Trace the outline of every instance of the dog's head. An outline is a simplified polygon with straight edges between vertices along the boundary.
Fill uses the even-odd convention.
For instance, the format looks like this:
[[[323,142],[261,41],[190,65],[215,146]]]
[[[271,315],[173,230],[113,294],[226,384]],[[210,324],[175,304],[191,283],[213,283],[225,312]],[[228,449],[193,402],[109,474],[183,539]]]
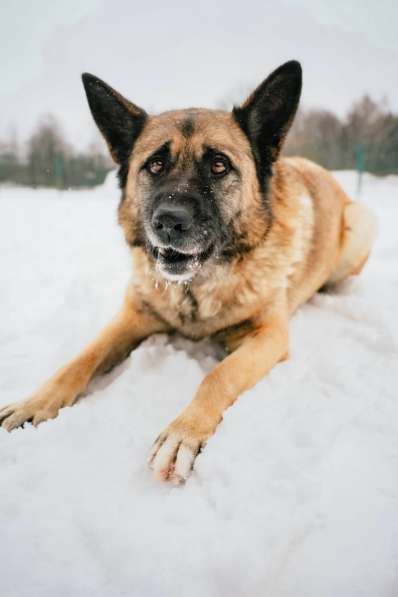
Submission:
[[[189,109],[150,116],[99,79],[89,74],[83,74],[83,81],[92,114],[109,147],[113,159],[119,166],[119,179],[123,194],[118,214],[128,242],[133,247],[140,246],[146,253],[151,263],[164,278],[171,280],[191,280],[208,260],[221,260],[231,259],[250,250],[264,238],[272,218],[267,191],[273,163],[278,157],[282,144],[297,109],[301,90],[301,68],[298,62],[291,61],[278,68],[258,87],[242,106],[234,108],[232,112],[198,109]]]

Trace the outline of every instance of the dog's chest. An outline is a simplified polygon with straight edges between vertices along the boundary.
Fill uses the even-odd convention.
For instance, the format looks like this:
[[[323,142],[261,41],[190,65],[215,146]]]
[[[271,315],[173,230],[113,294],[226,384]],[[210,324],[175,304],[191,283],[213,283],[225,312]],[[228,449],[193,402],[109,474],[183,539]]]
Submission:
[[[225,276],[220,280],[214,276],[201,284],[179,284],[159,285],[155,292],[148,292],[145,299],[158,315],[162,319],[173,329],[188,337],[195,339],[213,335],[224,329],[251,318],[253,314],[266,306],[268,298],[272,297],[274,288],[270,288],[264,276],[264,272],[258,272],[258,276],[251,276],[247,279],[241,276]]]
[[[189,288],[174,289],[170,292],[167,301],[157,301],[152,304],[161,317],[174,329],[178,331],[185,336],[194,339],[198,339],[215,334],[222,329],[243,318],[248,308],[243,309],[233,301],[222,301],[218,298],[214,296],[203,297],[201,293],[197,293],[194,289]]]

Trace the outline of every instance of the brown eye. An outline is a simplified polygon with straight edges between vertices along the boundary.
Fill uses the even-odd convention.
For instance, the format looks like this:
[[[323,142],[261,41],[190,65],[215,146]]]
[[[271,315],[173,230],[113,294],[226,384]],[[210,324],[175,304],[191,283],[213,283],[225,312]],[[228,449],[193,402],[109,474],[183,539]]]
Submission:
[[[156,175],[162,172],[164,168],[164,162],[161,158],[156,158],[151,160],[148,164],[148,168],[149,172]]]
[[[217,176],[225,174],[227,172],[228,168],[226,161],[226,160],[220,157],[215,157],[212,162],[211,166],[211,170],[212,174]]]

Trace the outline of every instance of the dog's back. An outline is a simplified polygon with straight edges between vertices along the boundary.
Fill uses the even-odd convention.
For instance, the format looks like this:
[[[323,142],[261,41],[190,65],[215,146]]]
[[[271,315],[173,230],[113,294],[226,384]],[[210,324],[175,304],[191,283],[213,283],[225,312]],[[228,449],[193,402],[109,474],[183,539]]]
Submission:
[[[323,286],[336,283],[349,276],[360,272],[369,254],[375,238],[376,224],[373,214],[362,204],[351,201],[333,175],[328,171],[315,163],[303,158],[295,157],[281,159],[276,166],[276,185],[278,176],[282,176],[289,191],[288,195],[300,204],[300,219],[303,230],[312,230],[303,259],[294,265],[294,272],[290,279],[288,294],[291,312],[312,296],[314,292]]]

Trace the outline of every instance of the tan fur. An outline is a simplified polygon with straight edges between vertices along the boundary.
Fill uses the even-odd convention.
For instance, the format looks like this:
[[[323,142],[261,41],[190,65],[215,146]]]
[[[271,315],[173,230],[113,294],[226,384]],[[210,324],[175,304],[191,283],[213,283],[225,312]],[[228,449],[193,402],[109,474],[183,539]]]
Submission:
[[[359,275],[368,259],[370,251],[375,239],[376,233],[376,225],[374,217],[363,204],[355,203],[350,203],[345,207],[341,247],[338,262],[327,283],[336,283],[344,279],[350,275]]]
[[[36,424],[57,414],[61,407],[73,403],[94,375],[116,363],[144,338],[156,332],[176,330],[185,336],[195,339],[210,336],[222,342],[230,354],[204,379],[193,400],[180,416],[160,435],[151,452],[150,461],[157,477],[178,482],[188,474],[197,453],[220,422],[223,412],[244,391],[251,387],[288,353],[288,317],[326,283],[333,283],[360,271],[370,251],[374,236],[374,219],[364,207],[352,203],[332,176],[324,169],[306,160],[298,158],[280,159],[275,163],[269,192],[272,216],[268,224],[264,225],[264,210],[249,142],[229,113],[205,110],[188,110],[163,114],[150,119],[136,145],[131,161],[125,196],[119,211],[119,219],[128,241],[133,244],[136,222],[140,212],[140,195],[145,184],[141,170],[143,163],[166,140],[171,140],[172,152],[200,157],[204,144],[217,147],[233,160],[243,174],[240,188],[234,179],[225,190],[230,200],[224,208],[224,218],[236,219],[238,232],[248,247],[248,251],[225,263],[211,257],[189,285],[165,282],[159,275],[142,247],[132,247],[135,274],[120,314],[80,356],[61,370],[27,401],[12,405],[0,411],[3,427],[9,430],[29,420]],[[191,138],[185,139],[180,124],[190,115],[195,117],[195,131]]]

